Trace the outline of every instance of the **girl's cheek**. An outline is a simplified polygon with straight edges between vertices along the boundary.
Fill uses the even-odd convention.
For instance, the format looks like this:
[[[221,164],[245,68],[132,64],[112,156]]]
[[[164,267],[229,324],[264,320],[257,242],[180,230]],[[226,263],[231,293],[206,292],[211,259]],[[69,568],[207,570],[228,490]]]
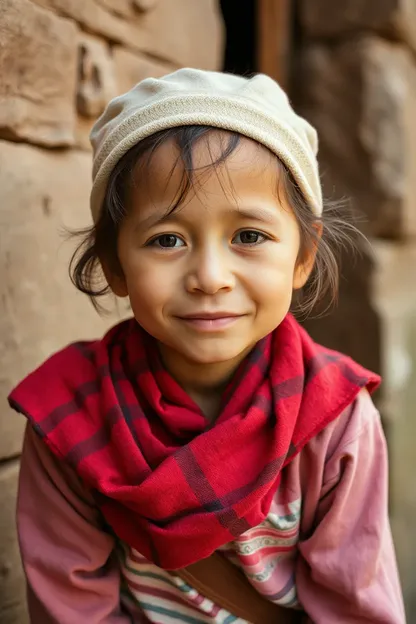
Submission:
[[[173,280],[171,275],[166,271],[155,270],[155,268],[141,266],[130,272],[130,273],[127,277],[128,288],[131,295],[140,296],[149,300],[156,300],[165,298],[172,289]]]

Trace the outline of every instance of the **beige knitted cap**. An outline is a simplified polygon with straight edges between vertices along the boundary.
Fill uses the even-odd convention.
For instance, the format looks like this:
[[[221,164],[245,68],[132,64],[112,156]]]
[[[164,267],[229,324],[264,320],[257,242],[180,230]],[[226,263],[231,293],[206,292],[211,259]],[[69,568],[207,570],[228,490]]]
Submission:
[[[158,79],[148,78],[139,83],[127,93],[113,99],[92,128],[90,139],[94,150],[93,183],[91,195],[91,210],[95,223],[99,217],[109,177],[116,164],[129,149],[145,138],[159,131],[174,127],[192,125],[206,125],[237,132],[262,144],[278,156],[291,172],[314,213],[319,216],[322,212],[322,195],[317,160],[317,135],[315,129],[302,118],[295,114],[284,91],[269,77],[259,74],[252,78],[245,78],[235,75],[191,69],[181,69]]]

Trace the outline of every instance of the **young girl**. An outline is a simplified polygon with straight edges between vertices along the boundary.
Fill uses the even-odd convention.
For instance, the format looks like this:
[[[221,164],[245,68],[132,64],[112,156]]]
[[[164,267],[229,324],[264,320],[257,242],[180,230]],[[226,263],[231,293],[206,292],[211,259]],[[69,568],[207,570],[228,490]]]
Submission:
[[[94,222],[72,264],[74,284],[93,299],[109,291],[129,299],[133,315],[99,340],[74,343],[51,357],[12,391],[9,404],[28,419],[22,458],[18,505],[18,532],[27,581],[30,617],[35,624],[124,623],[285,622],[403,624],[404,613],[387,512],[387,457],[379,416],[370,398],[380,379],[342,355],[315,344],[289,313],[294,291],[302,291],[301,312],[306,313],[326,289],[335,290],[337,275],[331,240],[337,238],[322,199],[316,156],[317,140],[313,127],[295,114],[280,87],[263,74],[249,79],[225,74],[184,69],[160,79],[145,79],[128,93],[112,101],[92,131],[94,163],[91,209]]]

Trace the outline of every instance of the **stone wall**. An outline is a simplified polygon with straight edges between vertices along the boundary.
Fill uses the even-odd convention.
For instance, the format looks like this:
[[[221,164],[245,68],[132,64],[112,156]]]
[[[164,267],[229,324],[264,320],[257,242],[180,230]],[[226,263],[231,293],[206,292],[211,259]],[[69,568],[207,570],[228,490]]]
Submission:
[[[117,308],[108,318],[99,318],[85,297],[75,291],[67,276],[67,266],[73,245],[65,240],[64,231],[89,225],[88,204],[91,163],[88,139],[89,129],[109,98],[126,90],[148,75],[161,75],[184,65],[213,69],[221,67],[224,33],[216,0],[0,0],[0,355],[0,592],[0,621],[4,624],[21,624],[25,623],[24,590],[14,529],[14,510],[20,449],[24,421],[6,407],[6,396],[12,385],[54,351],[75,338],[98,336],[125,312]]]
[[[414,446],[416,430],[415,408],[416,400],[416,145],[416,3],[401,0],[300,0],[299,5],[299,49],[295,60],[293,94],[298,107],[317,127],[320,137],[320,162],[326,196],[332,199],[350,197],[353,208],[362,214],[360,226],[372,240],[373,252],[363,249],[362,257],[356,260],[346,254],[339,306],[331,317],[307,323],[311,332],[323,342],[349,353],[368,366],[383,371],[384,385],[378,398],[389,443],[391,474],[391,516],[409,622],[416,622],[416,490],[413,479],[416,469]]]
[[[88,225],[88,200],[90,177],[89,129],[108,99],[148,75],[159,75],[183,65],[216,68],[221,67],[224,34],[216,0],[0,0],[0,404],[0,623],[25,624],[24,589],[14,527],[14,511],[23,420],[6,408],[5,397],[14,383],[56,349],[73,339],[99,335],[126,312],[118,307],[109,317],[99,318],[83,295],[77,293],[67,278],[67,264],[73,245],[65,240],[64,229]],[[363,249],[361,258],[345,257],[339,306],[332,317],[308,322],[308,328],[321,342],[345,351],[369,367],[383,372],[385,383],[378,398],[389,443],[391,467],[391,515],[409,622],[416,622],[416,492],[412,477],[416,469],[415,439],[416,369],[416,127],[416,2],[406,0],[298,0],[298,40],[292,60],[292,100],[317,127],[320,135],[320,157],[325,193],[330,198],[348,197],[365,218],[360,225],[373,241],[373,252]]]

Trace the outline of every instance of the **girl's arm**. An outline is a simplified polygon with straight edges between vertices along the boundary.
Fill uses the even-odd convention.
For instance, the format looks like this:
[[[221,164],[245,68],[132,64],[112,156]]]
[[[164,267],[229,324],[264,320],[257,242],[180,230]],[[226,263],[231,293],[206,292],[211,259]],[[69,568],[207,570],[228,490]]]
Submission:
[[[125,624],[132,621],[120,608],[120,582],[118,568],[113,552],[114,543],[112,538],[100,528],[99,516],[90,494],[71,470],[56,459],[29,425],[26,430],[21,462],[17,511],[18,534],[22,559],[27,581],[30,621],[37,624],[79,624],[84,621],[90,624]]]
[[[356,402],[346,427],[332,455],[325,465],[323,483],[312,532],[301,541],[297,575],[298,596],[313,624],[331,624],[337,622],[345,624],[403,624],[405,620],[401,591],[388,516],[388,470],[386,446],[379,415],[367,393],[362,393]]]

